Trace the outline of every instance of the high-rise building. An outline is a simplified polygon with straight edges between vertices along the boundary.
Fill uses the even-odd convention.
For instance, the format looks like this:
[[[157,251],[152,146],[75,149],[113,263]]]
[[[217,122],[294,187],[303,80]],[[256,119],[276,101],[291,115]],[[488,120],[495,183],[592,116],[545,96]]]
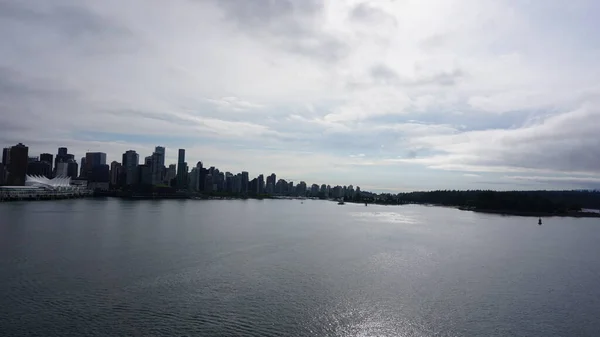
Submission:
[[[3,149],[2,158],[2,164],[4,164],[5,168],[8,168],[10,161],[10,147]]]
[[[42,153],[40,156],[40,161],[45,162],[49,162],[51,173],[53,169],[53,160],[54,156],[52,154],[46,153]]]
[[[135,183],[145,185],[151,185],[152,183],[152,174],[151,167],[147,165],[138,165],[137,168],[138,171],[137,176],[139,180]]]
[[[172,186],[171,185],[171,181],[176,178],[176,164],[170,164],[168,168],[166,169],[165,180],[166,185]]]
[[[69,172],[71,173],[64,172],[65,165],[61,165],[61,170],[58,170],[59,163],[65,163],[68,168],[68,164],[72,162],[76,164],[76,162],[73,155],[67,153],[67,147],[59,147],[56,157],[54,159],[54,176],[68,176],[72,178],[76,178],[79,175],[78,168],[75,168],[75,172]],[[71,164],[71,170],[75,167]],[[62,171],[60,173],[56,171]],[[79,165],[74,165],[77,166]]]
[[[204,190],[205,192],[209,192],[209,193],[213,191],[213,177],[210,173],[205,175]]]
[[[249,176],[248,172],[244,171],[241,174],[241,193],[246,193],[248,192]]]
[[[161,159],[159,163],[160,168],[161,167],[165,167],[165,147],[160,146],[156,146],[154,152],[159,154],[161,155]]]
[[[276,183],[277,182],[275,173],[273,173],[269,176],[267,176],[266,181],[266,193],[272,194]]]
[[[67,175],[65,175],[72,178],[76,178],[78,174],[78,169],[79,171],[78,165],[75,159],[74,158],[71,158],[67,159]],[[69,155],[67,157],[71,156],[73,155]]]
[[[43,176],[49,178],[51,178],[52,171],[51,169],[51,165],[49,162],[45,161],[41,161],[37,161],[29,162],[27,166],[27,174],[34,176]]]
[[[108,172],[111,170],[106,163],[106,153],[100,152],[87,152],[85,158],[85,171],[86,177],[89,181],[91,177],[95,181],[99,179],[103,180],[100,182],[109,182],[109,174],[105,178],[105,171]],[[95,168],[106,165],[106,168],[98,169],[95,172],[101,176],[90,177]]]
[[[7,185],[16,186],[23,186],[25,183],[25,178],[27,170],[28,160],[28,147],[20,143],[10,148],[9,154],[10,160],[9,158]]]
[[[199,182],[200,174],[200,169],[196,167],[195,167],[190,171],[189,178],[189,184],[188,189],[192,191],[198,191],[200,186]]]
[[[242,175],[239,173],[233,177],[233,192],[237,194],[241,193],[242,179]]]
[[[164,162],[164,148],[162,148],[162,152],[154,152],[151,157],[152,182],[153,185],[157,185],[161,184],[163,180]],[[161,147],[156,147],[159,148]]]
[[[188,177],[187,176],[188,169],[187,164],[185,161],[185,149],[179,149],[178,152],[178,156],[177,177],[177,187],[181,189],[185,189],[187,182]]]
[[[306,195],[307,190],[307,186],[305,182],[303,181],[301,181],[296,187],[296,189],[295,194],[298,196],[305,197]]]
[[[258,194],[258,180],[259,179],[255,178],[251,180],[248,185],[248,192],[250,195],[254,195]]]
[[[80,167],[79,177],[84,178],[85,178],[87,174],[86,169],[86,158],[84,157],[82,157],[80,161],[81,164]]]
[[[232,173],[228,172],[226,172],[225,175],[225,191],[230,193],[234,192],[234,177]]]
[[[6,180],[6,169],[4,164],[2,163],[0,163],[0,186],[5,184]]]
[[[264,176],[261,174],[260,174],[257,179],[257,185],[258,183],[257,189],[257,193],[260,194],[264,194],[264,189],[265,191],[264,184]]]
[[[130,186],[128,185],[133,185],[138,183],[138,173],[139,155],[133,150],[127,150],[122,156],[122,162],[123,170],[125,177],[125,185]]]
[[[55,167],[54,170],[54,176],[57,177],[64,177],[69,176],[69,163],[65,162],[58,162]],[[77,177],[77,173],[76,171],[75,176],[71,176],[71,178],[75,178]]]
[[[116,161],[112,161],[110,167],[110,185],[113,186],[117,186],[119,185],[120,177],[122,173],[122,164]]]

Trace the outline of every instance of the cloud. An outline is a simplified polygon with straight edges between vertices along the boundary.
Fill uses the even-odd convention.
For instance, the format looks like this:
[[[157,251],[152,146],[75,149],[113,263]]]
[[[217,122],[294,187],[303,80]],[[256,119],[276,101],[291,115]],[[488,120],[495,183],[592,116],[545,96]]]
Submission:
[[[600,139],[596,136],[600,130],[600,126],[595,122],[600,116],[600,105],[590,102],[584,104],[578,109],[554,115],[540,120],[534,124],[512,129],[498,129],[462,132],[457,134],[417,137],[411,140],[411,143],[444,151],[444,154],[423,158],[420,163],[440,169],[490,172],[536,172],[576,172],[592,174],[599,174],[600,160],[595,154],[600,144]]]
[[[528,3],[487,0],[378,1],[254,0],[182,0],[175,3],[158,0],[103,1],[81,0],[30,1],[0,0],[0,37],[4,43],[0,59],[0,141],[6,146],[22,141],[36,152],[55,152],[58,146],[69,145],[79,158],[88,149],[108,151],[110,159],[119,159],[121,152],[133,147],[145,156],[157,144],[189,148],[190,158],[232,170],[277,171],[278,175],[307,180],[326,179],[384,189],[505,186],[516,187],[564,186],[592,184],[598,176],[599,115],[600,39],[593,33],[597,22],[598,2],[589,0],[566,5],[553,2]],[[563,177],[583,177],[565,184]],[[485,171],[485,181],[474,177]],[[532,177],[528,179],[510,179],[506,176]]]
[[[262,108],[262,105],[242,100],[236,97],[223,97],[219,99],[206,99],[210,102],[216,106],[221,109],[237,111],[246,111],[246,110]]]

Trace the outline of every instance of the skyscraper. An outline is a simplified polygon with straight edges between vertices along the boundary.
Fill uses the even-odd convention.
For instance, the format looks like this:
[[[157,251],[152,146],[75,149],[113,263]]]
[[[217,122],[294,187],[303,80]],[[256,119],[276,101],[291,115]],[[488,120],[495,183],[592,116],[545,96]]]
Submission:
[[[3,163],[6,169],[9,165],[10,161],[10,147],[3,149],[2,160],[2,165]]]
[[[3,163],[0,163],[0,185],[4,185],[5,184],[6,176],[6,169]]]
[[[261,174],[260,174],[257,179],[257,184],[258,184],[257,188],[258,190],[258,194],[263,194],[264,192],[264,176]]]
[[[159,163],[160,168],[161,167],[165,167],[165,147],[160,146],[156,146],[154,152],[159,154],[161,155],[161,159]]]
[[[138,171],[137,167],[139,163],[139,155],[133,150],[127,150],[122,156],[122,164],[125,176],[125,185],[132,185],[137,183],[138,179],[137,175]]]
[[[109,174],[106,173],[111,169],[106,165],[106,153],[100,152],[87,152],[86,155],[85,165],[86,175],[86,179],[98,182],[109,182]],[[107,167],[100,169],[97,168],[103,166],[107,166]],[[94,177],[91,173],[95,173]]]
[[[25,178],[27,170],[28,160],[28,147],[20,143],[15,146],[11,147],[9,153],[10,159],[8,167],[9,175],[8,173],[7,185],[18,186],[23,186],[25,183]]]
[[[241,174],[241,191],[242,193],[246,193],[248,192],[249,176],[248,172],[244,171]]]
[[[170,164],[168,168],[166,170],[165,179],[165,183],[170,186],[172,186],[172,180],[176,178],[176,172],[177,172],[176,168],[176,164]]]
[[[51,166],[50,162],[45,161],[41,161],[37,161],[29,162],[27,166],[27,174],[34,176],[43,176],[49,178],[51,177]]]
[[[69,158],[67,161],[67,175],[65,175],[72,178],[76,178],[78,173],[78,164],[74,158]],[[71,156],[73,155],[68,155],[68,157]]]
[[[81,164],[80,167],[79,177],[82,178],[86,178],[87,173],[86,170],[86,158],[84,157],[82,157],[80,161]]]
[[[188,188],[192,191],[198,191],[199,189],[199,185],[200,169],[196,167],[195,167],[190,171],[189,178],[189,184]]]
[[[110,185],[115,186],[119,185],[120,176],[122,172],[122,164],[116,161],[112,161],[110,167]]]
[[[151,157],[151,165],[152,179],[152,183],[153,185],[157,185],[161,184],[163,180],[164,162],[164,147],[162,153],[158,152],[154,152]]]
[[[56,157],[54,159],[54,176],[68,176],[72,178],[76,178],[78,174],[77,169],[73,165],[73,163],[77,164],[72,154],[68,154],[67,151],[68,151],[66,147],[59,147]],[[75,169],[75,172],[71,172],[67,173],[65,169],[69,164],[69,162],[71,166],[71,170]],[[66,166],[61,164],[61,170],[58,169],[60,163],[66,163]]]
[[[48,153],[42,153],[39,160],[43,162],[47,162],[49,164],[51,172],[53,168],[53,155]]]
[[[185,149],[179,149],[178,152],[178,156],[177,177],[177,187],[181,189],[185,188],[187,184],[187,170],[188,172],[187,164],[185,161]]]

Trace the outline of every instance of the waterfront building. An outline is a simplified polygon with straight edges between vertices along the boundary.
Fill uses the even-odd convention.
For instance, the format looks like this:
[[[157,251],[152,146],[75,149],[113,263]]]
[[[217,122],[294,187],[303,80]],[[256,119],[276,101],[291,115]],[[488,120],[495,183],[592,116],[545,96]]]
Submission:
[[[27,166],[27,174],[34,176],[43,176],[49,178],[52,176],[51,163],[46,161],[41,161],[37,161],[29,162]]]
[[[306,197],[307,187],[306,183],[303,181],[301,181],[296,187],[295,195],[303,197]]]
[[[27,170],[28,160],[28,147],[22,144],[23,143],[19,143],[15,146],[10,147],[9,154],[8,176],[7,181],[7,185],[14,186],[25,186],[25,178]]]
[[[190,182],[188,188],[192,191],[198,191],[200,186],[199,182],[200,176],[200,169],[196,167],[195,167],[190,171],[189,178]]]
[[[90,177],[89,176],[95,168],[101,166],[105,166],[106,164],[106,153],[100,152],[87,152],[85,158],[85,163],[86,177]],[[108,179],[106,179],[106,182],[108,182]]]
[[[68,176],[74,179],[75,178],[77,177],[78,169],[79,171],[78,165],[75,159],[73,158],[69,158],[67,161],[67,176]],[[68,155],[71,156],[73,155]]]
[[[54,175],[55,177],[62,176],[68,176],[72,178],[76,178],[77,176],[77,174],[74,176],[69,175],[69,169],[68,171],[69,165],[68,167],[69,163],[65,162],[57,162],[55,167],[54,170]]]
[[[49,163],[50,167],[50,171],[52,172],[53,168],[53,161],[54,157],[52,154],[48,153],[42,153],[40,156],[40,161]]]
[[[82,157],[80,161],[81,165],[80,168],[79,177],[83,179],[85,179],[87,174],[86,169],[86,158],[84,157]]]
[[[187,164],[185,161],[185,149],[179,149],[178,152],[177,176],[177,187],[184,190],[187,184],[188,176],[187,178],[188,168]]]
[[[257,183],[258,185],[257,189],[258,189],[257,193],[260,194],[264,194],[265,190],[264,184],[265,184],[264,180],[264,176],[261,174],[260,174],[257,179]]]
[[[5,184],[6,180],[6,174],[7,174],[5,166],[3,163],[0,163],[0,186]]]
[[[138,173],[137,174],[138,179],[137,184],[144,185],[151,185],[152,183],[152,173],[151,166],[145,165],[139,165],[137,168]]]
[[[244,171],[241,174],[241,193],[247,193],[248,191],[249,176],[248,172]]]
[[[77,197],[91,195],[91,193],[87,188],[74,185],[71,184],[71,179],[68,177],[57,177],[52,179],[42,176],[25,175],[25,179],[24,186],[0,186],[0,200],[40,199],[64,198]]]
[[[8,168],[10,161],[10,147],[6,148],[3,148],[2,157],[2,164],[6,167],[4,168]]]
[[[65,176],[67,175],[75,179],[79,174],[79,167],[75,159],[74,155],[66,153],[68,152],[67,147],[59,147],[56,157],[54,158],[53,175],[58,176],[62,175]],[[68,170],[69,165],[61,165],[61,173],[56,171],[59,171],[58,167],[60,163],[74,163],[75,165],[71,165],[71,171]],[[68,171],[62,172],[65,168]]]
[[[233,192],[237,194],[241,193],[242,179],[242,175],[239,173],[233,177]]]
[[[323,184],[322,184],[320,188],[319,197],[326,198],[328,197],[327,189],[327,185]]]
[[[213,177],[209,172],[205,177],[204,187],[204,191],[209,193],[213,191],[214,184],[213,183]]]
[[[125,177],[125,185],[130,186],[138,183],[138,172],[139,156],[136,151],[132,150],[127,150],[122,156],[122,162],[123,170]]]
[[[176,164],[170,164],[168,168],[166,169],[165,178],[164,180],[166,185],[171,186],[172,186],[171,181],[176,178]]]
[[[319,185],[315,184],[313,184],[311,185],[311,189],[310,191],[311,197],[315,197],[318,196],[319,190]]]
[[[154,152],[151,157],[150,166],[151,164],[152,178],[152,184],[154,185],[158,185],[162,183],[163,179],[164,163],[164,158],[164,154],[158,152]],[[163,151],[164,152],[164,148]]]
[[[159,159],[158,167],[159,166],[165,168],[165,156],[166,154],[165,147],[161,146],[156,146],[155,149],[154,153],[157,153],[161,155],[161,156]]]
[[[122,164],[116,161],[112,161],[111,163],[110,170],[110,185],[113,186],[118,186],[120,181],[120,178],[122,174],[123,170]]]

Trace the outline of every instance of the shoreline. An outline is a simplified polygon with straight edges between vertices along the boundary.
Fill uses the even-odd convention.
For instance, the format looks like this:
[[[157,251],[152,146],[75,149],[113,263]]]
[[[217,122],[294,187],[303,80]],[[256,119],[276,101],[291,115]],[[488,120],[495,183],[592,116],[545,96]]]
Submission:
[[[178,199],[201,200],[246,200],[250,199],[261,200],[267,199],[280,200],[306,200],[310,199],[328,201],[337,201],[334,199],[323,199],[303,197],[293,197],[271,196],[270,197],[260,196],[193,196],[180,194],[168,195],[136,194],[138,195],[116,195],[107,193],[103,193],[98,195],[82,195],[66,197],[52,198],[32,198],[4,199],[0,200],[1,202],[20,201],[41,201],[58,200],[86,198],[103,199],[107,197],[125,200],[174,200]],[[583,218],[600,218],[600,212],[572,211],[565,213],[556,213],[533,211],[519,211],[505,210],[483,209],[477,209],[470,207],[443,205],[431,203],[407,203],[395,204],[389,203],[367,202],[368,205],[392,206],[417,205],[432,207],[441,207],[454,208],[463,211],[468,211],[487,214],[495,214],[503,216],[538,217],[560,217]],[[364,204],[364,201],[346,201],[346,203],[355,204]]]
[[[600,213],[590,212],[572,211],[565,213],[555,213],[532,211],[519,211],[503,210],[481,209],[473,209],[462,207],[455,207],[462,211],[470,211],[478,213],[492,214],[496,214],[506,216],[536,217],[561,217],[584,218],[600,218]]]

